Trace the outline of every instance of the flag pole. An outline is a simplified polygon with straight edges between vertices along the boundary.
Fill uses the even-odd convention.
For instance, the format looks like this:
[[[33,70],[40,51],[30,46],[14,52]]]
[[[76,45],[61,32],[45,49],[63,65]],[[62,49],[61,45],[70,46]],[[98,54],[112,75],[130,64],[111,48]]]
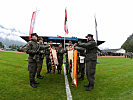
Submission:
[[[95,20],[95,26],[96,38],[96,44],[98,41],[98,37],[97,26],[96,15],[94,16]]]
[[[64,42],[64,51],[65,49],[65,39],[66,33],[65,31]]]

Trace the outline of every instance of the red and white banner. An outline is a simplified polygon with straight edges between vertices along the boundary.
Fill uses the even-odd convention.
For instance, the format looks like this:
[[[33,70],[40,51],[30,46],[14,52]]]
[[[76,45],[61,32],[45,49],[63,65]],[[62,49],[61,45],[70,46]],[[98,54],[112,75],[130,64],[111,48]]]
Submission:
[[[30,27],[29,36],[29,41],[31,39],[31,35],[33,32],[35,21],[36,15],[36,11],[34,11],[32,15]]]
[[[67,19],[67,10],[65,8],[65,16],[64,29],[67,34],[68,34],[68,30]]]

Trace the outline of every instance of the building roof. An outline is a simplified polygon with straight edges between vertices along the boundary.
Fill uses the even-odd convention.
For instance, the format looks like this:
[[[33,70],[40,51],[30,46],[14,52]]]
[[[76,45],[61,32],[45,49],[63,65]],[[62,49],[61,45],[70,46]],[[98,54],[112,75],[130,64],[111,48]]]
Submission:
[[[51,41],[57,43],[62,43],[64,46],[64,37],[60,37],[48,36],[40,36],[38,37],[42,37],[44,42],[48,42]],[[88,42],[86,41],[87,39],[78,38],[72,37],[65,37],[65,43],[69,43],[70,39],[71,40],[73,44],[79,42],[77,41],[81,41],[83,43]],[[29,36],[19,36],[27,42],[29,41]],[[97,44],[98,45],[99,45],[105,42],[106,41],[99,41],[98,39]]]

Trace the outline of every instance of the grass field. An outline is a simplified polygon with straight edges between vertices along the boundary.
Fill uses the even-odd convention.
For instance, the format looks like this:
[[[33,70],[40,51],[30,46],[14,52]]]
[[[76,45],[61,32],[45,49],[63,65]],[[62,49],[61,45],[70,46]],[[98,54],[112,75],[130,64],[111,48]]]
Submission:
[[[39,79],[35,79],[40,83],[37,88],[33,88],[29,86],[29,81],[27,67],[28,62],[24,60],[27,59],[28,55],[23,53],[16,53],[6,52],[0,51],[0,100],[65,100],[67,99],[64,80],[64,75],[52,74],[46,74],[46,71],[42,71],[41,73],[44,77],[45,78],[41,80]],[[97,64],[97,68],[95,78],[96,78],[95,83],[95,88],[91,91],[85,91],[85,89],[83,86],[84,84],[88,84],[88,82],[85,75],[85,80],[83,81],[78,81],[78,86],[76,87],[72,87],[71,84],[71,80],[70,76],[68,76],[70,88],[71,90],[73,100],[132,100],[133,98],[133,59],[129,59],[122,57],[98,57],[98,62],[99,60],[100,64]],[[46,70],[45,58],[44,61],[43,70]]]

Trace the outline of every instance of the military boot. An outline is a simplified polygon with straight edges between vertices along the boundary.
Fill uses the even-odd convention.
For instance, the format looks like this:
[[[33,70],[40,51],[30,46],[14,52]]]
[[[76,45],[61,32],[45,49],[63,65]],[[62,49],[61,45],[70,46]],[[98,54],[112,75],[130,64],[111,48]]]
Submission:
[[[38,84],[40,83],[34,80],[33,82],[34,84]]]
[[[58,75],[59,73],[59,69],[57,73]]]
[[[49,68],[46,73],[48,74],[49,72]]]
[[[91,91],[94,87],[94,85],[90,85],[90,86],[86,88],[86,91]]]
[[[37,75],[38,80],[39,79],[43,79],[43,76],[39,75]]]
[[[36,85],[32,82],[34,81],[30,81],[30,86],[34,88],[37,88],[37,86],[34,86]]]

